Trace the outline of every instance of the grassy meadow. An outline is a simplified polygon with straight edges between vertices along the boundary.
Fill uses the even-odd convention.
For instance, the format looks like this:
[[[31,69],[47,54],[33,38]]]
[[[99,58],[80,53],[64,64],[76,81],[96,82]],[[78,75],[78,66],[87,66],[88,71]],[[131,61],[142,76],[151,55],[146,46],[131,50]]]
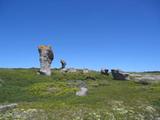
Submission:
[[[133,81],[117,80],[113,80],[111,75],[108,76],[102,75],[98,72],[81,73],[83,71],[79,71],[75,73],[62,73],[56,69],[52,71],[52,75],[48,77],[49,76],[37,75],[37,69],[0,69],[0,103],[1,105],[5,104],[16,103],[18,104],[17,108],[0,113],[0,120],[155,120],[160,118],[160,84],[153,84],[145,85],[136,83]],[[87,86],[88,90],[88,95],[82,97],[74,95],[79,89],[79,84],[84,82]]]

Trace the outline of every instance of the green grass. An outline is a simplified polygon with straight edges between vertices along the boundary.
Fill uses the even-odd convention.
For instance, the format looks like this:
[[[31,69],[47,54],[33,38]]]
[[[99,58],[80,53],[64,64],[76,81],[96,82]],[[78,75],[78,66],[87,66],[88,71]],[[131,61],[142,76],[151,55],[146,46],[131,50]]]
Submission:
[[[14,103],[18,103],[18,108],[15,110],[22,114],[25,110],[36,109],[37,114],[33,112],[37,119],[45,119],[39,116],[42,115],[47,119],[51,119],[59,120],[63,119],[68,120],[76,120],[80,119],[89,120],[106,120],[110,119],[125,120],[131,119],[130,120],[140,119],[149,120],[154,119],[160,115],[160,84],[156,84],[144,85],[138,84],[132,81],[121,81],[113,80],[111,76],[106,76],[101,74],[97,72],[92,72],[85,74],[81,72],[73,73],[61,73],[57,70],[53,70],[52,74],[53,75],[49,77],[36,74],[36,69],[0,69],[0,103],[3,104]],[[75,92],[79,90],[76,80],[80,80],[86,82],[89,90],[88,95],[83,97],[79,97],[75,95]],[[8,115],[8,113],[0,114],[0,119],[7,119],[6,114]],[[10,113],[14,113],[15,111],[10,111]],[[13,115],[9,116],[13,119]]]

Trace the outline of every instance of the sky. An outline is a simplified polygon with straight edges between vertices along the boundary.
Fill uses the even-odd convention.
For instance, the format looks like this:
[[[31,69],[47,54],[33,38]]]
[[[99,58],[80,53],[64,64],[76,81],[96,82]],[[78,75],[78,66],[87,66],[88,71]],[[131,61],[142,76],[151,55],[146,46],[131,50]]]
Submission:
[[[52,66],[54,68],[60,67],[60,59],[64,59],[67,63],[67,67],[84,68],[99,70],[102,68],[106,68],[110,69],[115,68],[121,69],[125,71],[143,71],[160,70],[160,0],[0,0],[0,67],[7,68],[22,68],[39,67],[39,56],[37,47],[40,45],[51,45],[53,49],[55,56]]]

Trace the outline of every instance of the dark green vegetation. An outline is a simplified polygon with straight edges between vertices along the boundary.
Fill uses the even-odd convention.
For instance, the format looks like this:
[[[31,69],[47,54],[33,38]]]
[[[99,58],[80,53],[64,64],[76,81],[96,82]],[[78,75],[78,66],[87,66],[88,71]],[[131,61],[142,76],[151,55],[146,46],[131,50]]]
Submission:
[[[39,120],[47,119],[56,120],[63,120],[61,119],[70,120],[111,120],[153,120],[160,117],[160,84],[141,85],[132,81],[121,81],[113,80],[111,76],[106,76],[101,74],[97,72],[92,72],[84,74],[80,71],[75,73],[62,73],[57,70],[53,70],[52,76],[49,77],[36,74],[36,69],[0,69],[0,104],[18,103],[18,108],[14,110],[9,111],[5,113],[0,113],[0,119],[8,119],[6,118],[14,119],[18,119],[15,117],[20,117],[19,119],[30,119],[27,114],[30,114],[30,116]],[[77,81],[83,81],[87,84],[89,91],[87,96],[83,97],[76,96],[75,93],[79,90]]]

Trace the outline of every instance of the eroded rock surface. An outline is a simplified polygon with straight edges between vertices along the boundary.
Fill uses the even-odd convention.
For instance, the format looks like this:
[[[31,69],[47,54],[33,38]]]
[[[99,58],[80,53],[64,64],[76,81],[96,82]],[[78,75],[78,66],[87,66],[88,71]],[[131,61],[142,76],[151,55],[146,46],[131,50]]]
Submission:
[[[51,64],[54,58],[54,56],[51,46],[48,46],[42,45],[38,47],[38,49],[40,57],[40,69],[39,73],[45,75],[50,76],[51,74]]]

